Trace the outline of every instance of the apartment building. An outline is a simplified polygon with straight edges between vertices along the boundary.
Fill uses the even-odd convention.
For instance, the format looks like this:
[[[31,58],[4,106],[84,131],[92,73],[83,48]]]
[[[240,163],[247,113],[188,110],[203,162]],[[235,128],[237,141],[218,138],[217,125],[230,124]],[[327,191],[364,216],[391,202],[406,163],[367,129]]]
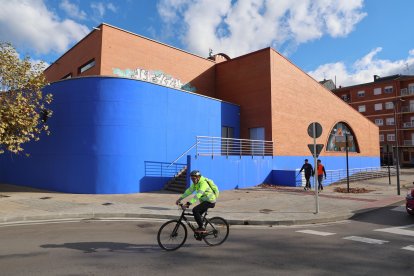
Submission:
[[[397,148],[401,166],[414,166],[414,75],[399,75],[401,74],[383,77],[375,75],[373,82],[345,87],[341,87],[332,90],[335,94],[374,123],[379,127],[379,137],[381,153],[381,163],[384,165],[396,163]]]

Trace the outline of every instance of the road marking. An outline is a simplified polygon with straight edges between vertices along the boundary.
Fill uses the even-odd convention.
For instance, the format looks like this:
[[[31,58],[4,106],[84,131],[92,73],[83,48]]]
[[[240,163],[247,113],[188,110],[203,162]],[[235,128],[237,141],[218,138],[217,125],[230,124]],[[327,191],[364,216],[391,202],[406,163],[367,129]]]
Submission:
[[[411,245],[407,246],[402,248],[402,249],[412,251],[414,251],[414,245]]]
[[[395,211],[404,212],[405,214],[406,210],[405,205],[401,205],[403,206],[399,206],[392,209],[390,210]]]
[[[360,242],[372,244],[383,244],[388,242],[390,241],[387,241],[375,239],[368,238],[356,236],[347,236],[349,237],[344,237],[343,239],[355,241]]]
[[[405,228],[409,228],[414,227],[414,224],[410,225],[397,227],[393,227],[380,229],[376,229],[373,231],[378,231],[383,232],[395,234],[402,235],[410,236],[414,236],[414,230],[408,230]]]
[[[334,235],[337,233],[324,232],[320,231],[308,230],[298,230],[300,231],[295,231],[301,233],[310,234],[322,236],[327,236]]]

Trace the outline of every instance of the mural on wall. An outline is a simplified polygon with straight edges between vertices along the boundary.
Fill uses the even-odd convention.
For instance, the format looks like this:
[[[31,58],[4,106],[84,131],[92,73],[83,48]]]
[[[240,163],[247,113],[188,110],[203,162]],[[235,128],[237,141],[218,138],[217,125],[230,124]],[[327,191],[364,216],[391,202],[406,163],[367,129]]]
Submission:
[[[159,70],[147,70],[139,68],[132,70],[130,69],[122,70],[118,68],[113,68],[113,74],[117,75],[117,76],[129,78],[146,81],[150,82],[164,86],[173,88],[180,89],[191,92],[196,92],[196,88],[189,83],[183,84],[180,80],[168,75],[163,72]]]
[[[351,152],[359,152],[359,149],[357,144],[357,140],[354,134],[351,129],[347,124],[343,122],[340,122],[335,125],[331,131],[328,141],[327,147],[327,151],[345,151],[346,149],[346,136],[348,136],[348,151]]]

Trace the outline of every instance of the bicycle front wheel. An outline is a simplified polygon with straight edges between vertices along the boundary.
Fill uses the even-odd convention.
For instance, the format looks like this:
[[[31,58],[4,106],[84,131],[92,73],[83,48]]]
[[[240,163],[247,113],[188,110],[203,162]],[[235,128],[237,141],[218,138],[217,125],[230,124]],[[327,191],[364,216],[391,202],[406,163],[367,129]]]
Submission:
[[[168,251],[172,251],[177,249],[181,247],[185,243],[187,236],[187,229],[184,224],[180,221],[176,220],[172,220],[163,224],[160,228],[158,232],[157,239],[159,246],[163,249]]]
[[[229,234],[229,226],[226,220],[220,217],[214,217],[205,221],[205,228],[207,232],[203,239],[208,246],[216,246],[222,244],[227,238]]]

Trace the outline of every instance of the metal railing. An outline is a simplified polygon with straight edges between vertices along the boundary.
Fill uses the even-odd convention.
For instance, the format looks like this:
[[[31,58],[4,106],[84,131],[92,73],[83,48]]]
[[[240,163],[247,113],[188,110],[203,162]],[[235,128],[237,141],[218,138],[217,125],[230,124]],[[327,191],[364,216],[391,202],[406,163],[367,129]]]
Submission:
[[[406,146],[413,146],[414,145],[414,141],[412,140],[404,140],[403,143],[404,141],[403,145]]]
[[[169,163],[165,162],[161,162],[145,161],[145,176],[160,177],[173,177],[180,173],[180,172],[186,168],[187,164],[174,163],[176,164],[172,165]]]
[[[367,168],[357,168],[349,169],[349,181],[358,181],[375,178],[388,177],[388,167],[369,167]],[[345,168],[340,170],[327,170],[327,179],[331,183],[342,183],[347,182],[347,172]],[[390,167],[390,171],[391,175],[396,175],[396,167]]]
[[[197,136],[197,140],[196,153],[197,156],[260,156],[273,156],[273,141],[243,139],[226,138],[218,137],[201,136]]]

